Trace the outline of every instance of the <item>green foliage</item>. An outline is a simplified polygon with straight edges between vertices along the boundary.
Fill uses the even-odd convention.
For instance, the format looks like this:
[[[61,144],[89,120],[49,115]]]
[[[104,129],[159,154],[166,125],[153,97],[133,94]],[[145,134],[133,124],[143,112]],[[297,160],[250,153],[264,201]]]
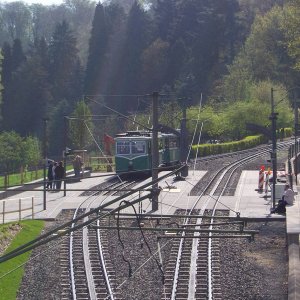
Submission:
[[[1,264],[0,273],[0,277],[5,275],[0,281],[0,293],[2,299],[16,299],[18,290],[20,286],[24,272],[25,264],[28,259],[29,259],[31,251],[29,251],[8,261]],[[31,220],[29,221],[23,221],[19,223],[22,229],[17,235],[12,242],[8,248],[5,253],[9,252],[18,247],[38,237],[40,234],[44,226],[44,221]],[[7,227],[7,225],[0,225],[0,228]],[[1,243],[1,237],[0,240]]]
[[[284,33],[285,37],[287,41],[287,48],[289,56],[292,58],[293,67],[298,71],[300,71],[300,14],[300,5],[299,1],[291,1],[285,7],[284,12],[283,19],[280,25]]]
[[[233,64],[228,67],[229,73],[224,79],[221,90],[226,99],[232,101],[252,98],[254,89],[261,92],[263,87],[265,93],[270,93],[270,86],[275,89],[280,100],[282,98],[279,94],[279,90],[284,91],[284,86],[288,87],[293,87],[298,84],[300,73],[292,70],[297,70],[298,54],[298,42],[300,34],[298,23],[299,23],[299,6],[290,5],[286,5],[282,7],[276,6],[264,15],[257,15],[254,22],[250,33],[246,41],[244,46],[234,60]],[[267,94],[263,99],[268,99]],[[263,97],[255,97],[259,100]],[[268,91],[265,87],[269,85]]]
[[[41,155],[40,144],[37,138],[29,136],[30,137],[24,138],[20,137],[17,133],[13,132],[4,132],[0,134],[0,167],[2,171],[10,172],[19,168],[27,164],[31,166],[36,166],[41,159]]]
[[[202,128],[201,136],[205,139],[234,140],[238,140],[250,134],[246,127],[248,123],[256,124],[265,127],[270,127],[270,122],[269,117],[271,113],[271,107],[270,100],[264,97],[270,97],[269,85],[267,83],[261,84],[251,86],[249,93],[251,99],[242,101],[234,101],[222,104],[218,106],[204,105],[199,114],[199,109],[197,107],[193,107],[188,110],[188,128],[190,133],[193,133],[197,121],[198,122],[197,135],[199,135]],[[277,90],[274,94],[275,111],[278,112],[277,128],[289,127],[292,126],[294,117],[293,112],[286,97],[278,99]],[[284,90],[278,88],[278,94],[282,95]]]
[[[192,146],[192,150],[200,157],[211,155],[238,151],[243,150],[254,147],[264,142],[265,142],[265,138],[261,135],[257,136],[249,136],[243,139],[243,140],[225,143],[219,144],[210,144],[194,145]]]
[[[33,166],[37,166],[40,162],[42,157],[40,141],[35,137],[30,136],[23,140],[23,161],[24,165]]]
[[[20,166],[22,162],[22,144],[23,140],[22,139],[17,133],[13,132],[3,132],[0,136],[0,163],[1,169],[7,171],[12,170]]]
[[[91,120],[91,112],[89,108],[83,100],[79,102],[78,102],[74,111],[71,116],[71,120],[69,122],[70,134],[70,138],[73,144],[76,148],[82,149],[86,149],[92,141],[93,127]]]

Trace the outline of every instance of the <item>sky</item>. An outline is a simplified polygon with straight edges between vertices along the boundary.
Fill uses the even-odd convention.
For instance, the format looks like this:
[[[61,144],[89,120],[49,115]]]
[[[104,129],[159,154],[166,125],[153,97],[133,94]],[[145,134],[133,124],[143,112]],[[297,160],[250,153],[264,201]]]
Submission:
[[[64,3],[63,2],[63,0],[19,0],[28,4],[39,3],[45,5],[49,5],[56,4],[56,5]],[[14,2],[17,0],[1,0],[0,2],[2,3],[7,2],[5,3]]]

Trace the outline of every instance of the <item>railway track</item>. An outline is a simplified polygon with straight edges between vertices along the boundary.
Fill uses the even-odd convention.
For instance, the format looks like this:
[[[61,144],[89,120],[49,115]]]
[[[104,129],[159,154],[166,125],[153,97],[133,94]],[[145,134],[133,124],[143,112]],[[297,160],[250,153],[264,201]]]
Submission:
[[[62,299],[106,299],[117,300],[122,299],[117,288],[115,278],[115,274],[110,261],[108,239],[105,231],[98,229],[92,229],[89,227],[83,227],[82,230],[78,230],[71,232],[69,239],[65,239],[62,247],[63,251],[61,255],[62,257],[62,263],[61,267],[63,268],[61,281],[62,291]],[[89,197],[80,203],[73,216],[73,220],[91,209],[95,199],[91,201]],[[128,186],[127,182],[113,182],[106,188],[110,189]],[[97,217],[93,214],[80,220],[77,223],[73,222],[72,227],[87,221],[91,218]],[[106,224],[106,218],[101,218],[101,220],[97,220],[97,226]],[[100,193],[104,196],[114,195],[114,192],[108,191]],[[94,192],[92,196],[99,195],[100,192]],[[86,205],[86,208],[80,208]],[[106,200],[105,198],[102,202]]]
[[[261,153],[252,154],[218,170],[218,171],[202,191],[197,200],[187,214],[187,218],[183,221],[183,228],[193,228],[198,231],[202,226],[208,225],[209,230],[204,233],[196,232],[191,233],[183,231],[181,237],[176,238],[172,248],[171,257],[168,265],[166,269],[166,278],[161,299],[181,300],[182,299],[214,299],[218,300],[222,298],[220,286],[220,273],[219,242],[218,233],[214,235],[211,231],[215,229],[213,217],[216,215],[216,207],[229,183],[230,179],[239,167],[258,157]],[[200,209],[195,209],[200,200],[209,190],[209,197],[202,205]],[[214,203],[213,208],[209,215],[213,218],[207,220],[204,216],[208,214],[206,209],[210,201]],[[197,221],[189,217],[195,214],[198,216]],[[209,221],[209,225],[204,223]]]

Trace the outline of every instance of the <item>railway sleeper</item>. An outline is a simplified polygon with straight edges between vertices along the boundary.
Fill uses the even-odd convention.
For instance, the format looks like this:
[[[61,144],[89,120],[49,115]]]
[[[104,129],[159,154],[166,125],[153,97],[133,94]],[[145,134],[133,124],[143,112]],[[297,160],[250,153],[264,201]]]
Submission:
[[[176,295],[176,299],[187,299],[188,290],[186,291],[178,291],[177,289]]]
[[[203,281],[207,282],[208,278],[207,274],[203,275],[199,275],[199,277],[197,273],[197,282],[199,282]]]

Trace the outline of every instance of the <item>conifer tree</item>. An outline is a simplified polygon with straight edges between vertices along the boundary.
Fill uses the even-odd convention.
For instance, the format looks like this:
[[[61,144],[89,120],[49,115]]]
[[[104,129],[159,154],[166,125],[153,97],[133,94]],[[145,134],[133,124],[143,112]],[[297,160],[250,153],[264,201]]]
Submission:
[[[133,94],[145,92],[150,92],[143,90],[142,80],[142,55],[144,50],[150,43],[150,39],[149,37],[151,32],[149,24],[149,19],[146,13],[136,0],[130,11],[128,18],[126,35],[123,55],[123,59],[124,63],[122,68],[121,79],[122,79],[121,92],[124,94]],[[133,108],[133,103],[127,103],[123,101],[119,106],[123,112],[124,112]]]
[[[63,99],[72,102],[75,100],[73,94],[73,89],[75,88],[72,84],[72,79],[78,66],[78,51],[76,45],[76,39],[67,22],[63,21],[62,23],[57,24],[49,47],[50,81],[52,85],[52,93],[54,98],[54,102],[57,103]],[[79,98],[82,95],[78,95]]]
[[[8,45],[6,45],[3,52],[5,61],[4,90],[3,97],[3,114],[4,118],[3,123],[3,128],[6,130],[15,130],[18,132],[19,127],[17,125],[15,121],[18,117],[21,112],[20,107],[20,103],[23,101],[22,90],[19,84],[19,81],[17,73],[22,67],[26,60],[26,56],[25,56],[21,42],[19,39],[15,39],[11,51],[11,55]]]
[[[10,114],[11,107],[10,106],[11,102],[9,100],[10,89],[12,76],[12,54],[11,47],[8,43],[4,43],[4,44],[1,51],[2,56],[2,60],[1,81],[3,86],[2,97],[2,105],[1,109],[2,117],[2,124],[1,128],[4,129],[8,129]]]
[[[92,25],[91,35],[89,43],[89,52],[86,70],[86,74],[84,84],[84,95],[92,95],[100,93],[99,87],[101,80],[100,76],[102,69],[104,63],[107,46],[108,35],[107,20],[103,5],[99,2],[96,7]]]

